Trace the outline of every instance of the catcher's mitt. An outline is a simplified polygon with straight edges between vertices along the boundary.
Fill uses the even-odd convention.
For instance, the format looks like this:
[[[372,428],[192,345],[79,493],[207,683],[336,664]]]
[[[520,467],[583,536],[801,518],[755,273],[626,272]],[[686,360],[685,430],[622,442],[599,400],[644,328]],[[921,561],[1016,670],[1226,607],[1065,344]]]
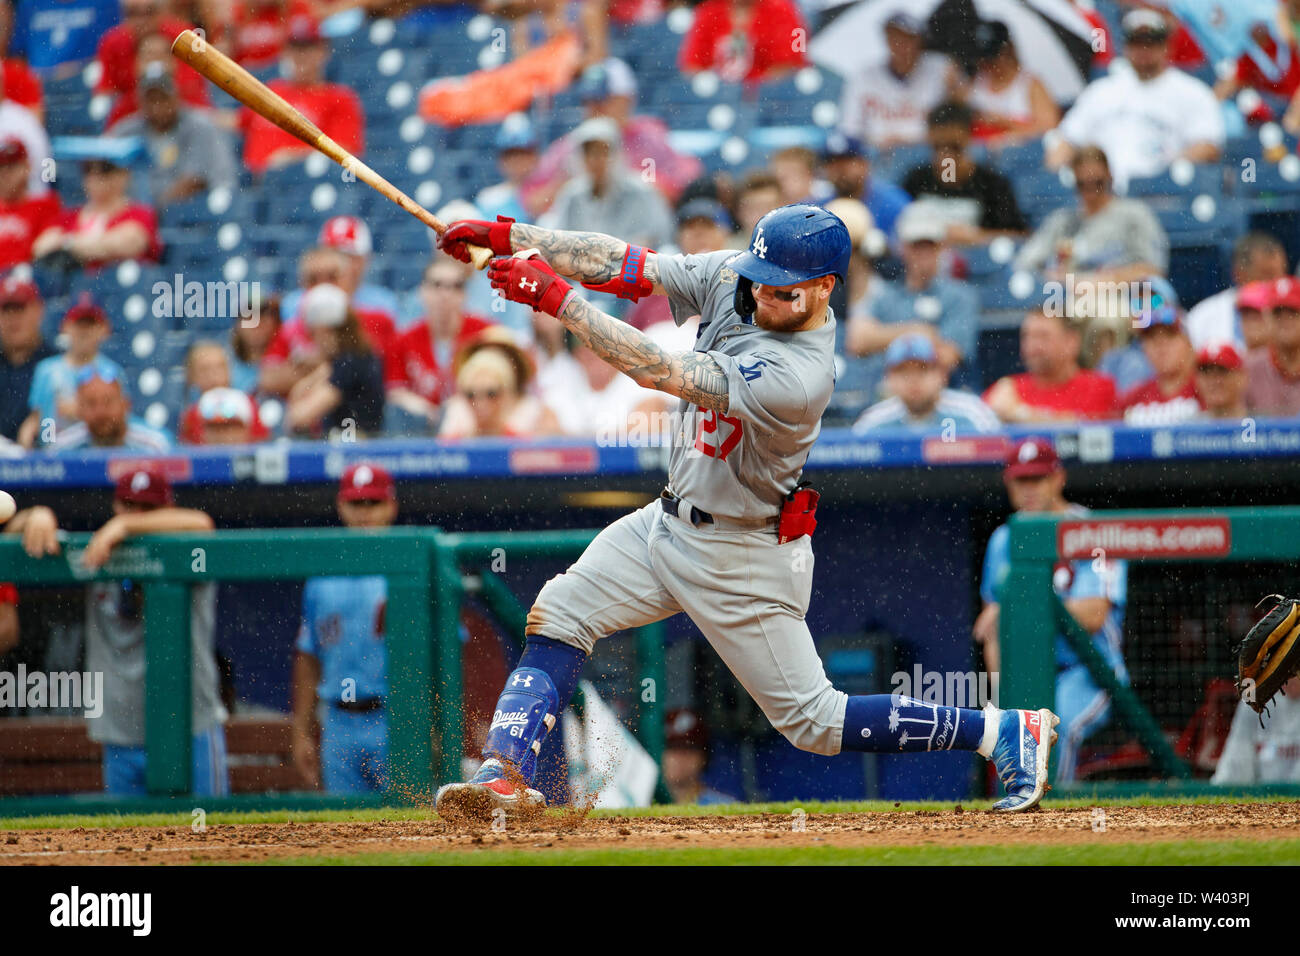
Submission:
[[[1275,594],[1264,597],[1256,607],[1272,600],[1278,602],[1250,630],[1234,650],[1237,661],[1237,690],[1242,699],[1260,714],[1286,681],[1300,671],[1300,599],[1288,598]]]

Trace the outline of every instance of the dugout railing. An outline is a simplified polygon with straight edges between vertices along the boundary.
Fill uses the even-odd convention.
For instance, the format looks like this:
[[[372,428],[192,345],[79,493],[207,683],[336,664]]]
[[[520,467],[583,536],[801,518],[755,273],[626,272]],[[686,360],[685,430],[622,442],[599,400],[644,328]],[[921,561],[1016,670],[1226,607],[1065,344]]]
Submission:
[[[1010,567],[1000,595],[1000,704],[1004,707],[1050,707],[1055,700],[1055,639],[1061,633],[1112,700],[1112,723],[1137,739],[1148,755],[1156,774],[1148,780],[1095,780],[1053,789],[1051,797],[1097,796],[1239,794],[1300,795],[1300,783],[1214,785],[1197,777],[1169,740],[1169,727],[1162,727],[1133,687],[1119,682],[1086,632],[1069,613],[1054,586],[1054,574],[1067,561],[1126,561],[1131,575],[1135,563],[1147,561],[1176,566],[1189,562],[1253,562],[1290,565],[1293,574],[1300,569],[1300,507],[1092,511],[1087,516],[1014,515],[1010,522]],[[1292,587],[1294,578],[1280,579],[1258,580],[1258,596]],[[1203,688],[1188,685],[1179,692],[1198,696]],[[1224,679],[1234,676],[1225,668]]]
[[[436,783],[461,779],[463,725],[460,620],[462,601],[472,592],[490,609],[505,633],[522,643],[524,610],[503,580],[491,570],[492,559],[505,552],[513,563],[530,558],[572,558],[580,554],[598,530],[449,534],[435,528],[397,527],[381,531],[317,530],[262,530],[140,536],[118,546],[105,566],[92,574],[79,564],[89,534],[66,534],[60,555],[31,559],[16,537],[0,538],[0,580],[23,586],[76,586],[99,580],[138,580],[144,593],[146,774],[148,797],[120,798],[98,793],[0,798],[0,817],[76,813],[188,812],[197,799],[190,795],[191,705],[190,587],[199,583],[292,580],[323,576],[383,575],[387,578],[386,639],[388,679],[389,789],[380,795],[342,796],[306,791],[202,797],[204,811],[310,810],[430,804]],[[637,629],[635,641],[638,672],[663,682],[663,625],[659,623]],[[663,755],[663,712],[656,698],[639,702],[635,734],[657,763]],[[662,778],[655,799],[667,800]]]

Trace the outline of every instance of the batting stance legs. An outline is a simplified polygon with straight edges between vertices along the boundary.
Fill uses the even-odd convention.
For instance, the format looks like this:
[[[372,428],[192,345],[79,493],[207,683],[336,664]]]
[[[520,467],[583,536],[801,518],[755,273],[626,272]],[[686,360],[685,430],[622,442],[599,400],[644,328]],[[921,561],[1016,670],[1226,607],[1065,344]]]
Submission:
[[[982,711],[935,705],[891,695],[849,696],[831,686],[804,619],[811,594],[813,559],[809,538],[780,545],[772,528],[733,530],[713,524],[696,525],[662,510],[657,501],[608,526],[567,571],[545,584],[528,616],[528,644],[497,705],[484,750],[485,764],[469,783],[443,786],[438,795],[438,811],[470,817],[487,816],[493,808],[543,803],[542,795],[531,786],[541,743],[575,690],[581,666],[598,639],[685,611],[763,711],[773,726],[798,748],[831,756],[843,750],[886,752],[972,750],[994,761],[1009,793],[995,808],[1016,811],[1034,806],[1043,795],[1050,744],[1041,738],[1045,728],[1054,740],[1055,717],[1048,711]]]

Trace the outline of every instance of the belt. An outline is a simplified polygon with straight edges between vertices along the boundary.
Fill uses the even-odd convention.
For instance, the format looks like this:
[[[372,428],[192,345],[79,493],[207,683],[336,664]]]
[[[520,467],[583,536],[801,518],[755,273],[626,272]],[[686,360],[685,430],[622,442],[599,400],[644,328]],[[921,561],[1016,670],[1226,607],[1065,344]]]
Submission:
[[[668,514],[688,522],[697,527],[703,524],[712,524],[720,529],[743,530],[759,530],[775,526],[778,521],[778,516],[762,519],[741,519],[717,518],[713,515],[687,503],[684,499],[665,488],[661,493],[659,500],[662,510]]]
[[[384,708],[384,702],[382,698],[377,697],[356,701],[334,701],[333,706],[337,709],[347,712],[356,713],[372,712]]]

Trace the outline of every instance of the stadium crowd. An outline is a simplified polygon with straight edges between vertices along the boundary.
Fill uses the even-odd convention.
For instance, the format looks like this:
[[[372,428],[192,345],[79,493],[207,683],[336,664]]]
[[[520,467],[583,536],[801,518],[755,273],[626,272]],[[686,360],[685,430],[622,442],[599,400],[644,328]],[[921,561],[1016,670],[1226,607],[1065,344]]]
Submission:
[[[1292,135],[1300,127],[1294,3],[1278,5],[1276,23],[1255,24],[1252,47],[1227,69],[1199,49],[1194,27],[1140,3],[1075,4],[1093,39],[1073,96],[1015,41],[1016,23],[966,21],[964,30],[875,0],[874,58],[829,63],[816,49],[838,26],[823,10],[782,0],[707,0],[694,8],[653,2],[434,5],[261,0],[234,3],[89,0],[72,20],[61,3],[28,0],[4,6],[4,90],[0,123],[0,432],[8,454],[99,446],[140,448],[292,438],[598,436],[667,405],[583,352],[553,319],[494,298],[483,277],[446,258],[363,186],[322,176],[305,146],[219,92],[168,53],[173,36],[196,25],[342,144],[439,206],[443,219],[505,215],[559,228],[605,232],[668,253],[744,246],[761,214],[787,201],[827,204],[849,224],[856,248],[852,273],[838,294],[839,380],[827,424],[988,432],[1008,423],[1120,420],[1137,425],[1300,414],[1300,286],[1290,274],[1300,195]],[[499,116],[483,101],[477,123],[440,126],[398,82],[384,91],[373,72],[425,82],[432,54],[509,24],[509,53],[464,64],[470,100],[558,36],[578,36],[571,72],[524,111]],[[608,306],[668,347],[689,348],[693,329],[675,327],[661,298]],[[487,182],[482,160],[495,151],[498,180]],[[1249,190],[1257,176],[1271,177],[1272,191]]]

